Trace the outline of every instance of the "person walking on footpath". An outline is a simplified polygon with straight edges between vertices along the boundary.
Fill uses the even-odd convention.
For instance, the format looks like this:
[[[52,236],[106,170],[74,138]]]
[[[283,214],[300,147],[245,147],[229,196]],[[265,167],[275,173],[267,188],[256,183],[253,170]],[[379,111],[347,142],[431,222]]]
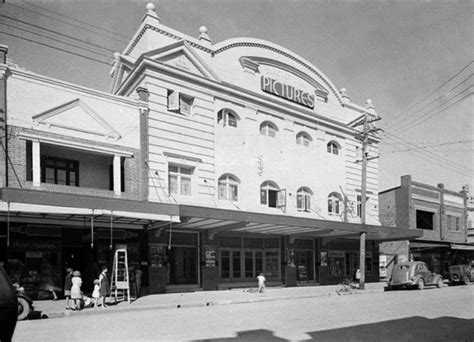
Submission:
[[[66,269],[65,283],[64,288],[64,293],[66,300],[66,308],[64,309],[68,310],[71,309],[70,303],[71,295],[72,281],[72,277],[73,269],[69,267],[67,268]]]
[[[99,288],[100,286],[99,292],[100,296],[100,300],[99,300],[103,308],[107,307],[105,304],[105,297],[109,295],[110,293],[110,286],[108,277],[107,272],[108,270],[106,266],[103,266],[102,271],[100,274],[99,279]]]
[[[79,271],[75,271],[72,273],[72,277],[71,281],[72,285],[71,290],[71,298],[74,302],[74,305],[73,310],[81,310],[81,304],[82,296],[81,287],[82,283],[81,274]]]
[[[94,282],[94,288],[92,294],[93,300],[93,304],[94,308],[97,308],[99,303],[100,293],[100,283],[99,279],[95,279]]]
[[[263,273],[261,273],[257,276],[258,284],[258,292],[261,293],[264,291],[265,287],[265,282],[266,280]]]

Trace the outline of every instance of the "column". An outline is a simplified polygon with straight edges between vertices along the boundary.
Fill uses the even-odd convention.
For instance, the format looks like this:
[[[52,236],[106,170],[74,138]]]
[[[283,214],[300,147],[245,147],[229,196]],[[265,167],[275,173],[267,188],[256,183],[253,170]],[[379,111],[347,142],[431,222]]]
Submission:
[[[121,157],[117,155],[114,155],[113,166],[114,194],[120,196],[121,194]]]
[[[38,187],[40,186],[41,180],[41,173],[40,152],[40,143],[38,140],[34,140],[33,142],[32,140],[32,158],[33,180],[33,186]]]

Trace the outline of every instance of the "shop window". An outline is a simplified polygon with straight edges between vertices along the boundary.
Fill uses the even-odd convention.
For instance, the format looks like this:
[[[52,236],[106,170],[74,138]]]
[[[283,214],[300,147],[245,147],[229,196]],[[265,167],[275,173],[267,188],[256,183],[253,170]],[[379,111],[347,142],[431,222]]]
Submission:
[[[434,213],[432,212],[420,210],[416,210],[416,228],[421,229],[429,230],[433,230],[434,226]]]
[[[273,182],[269,181],[265,181],[267,182],[262,183],[260,187],[260,200],[261,204],[266,205],[269,207],[277,208],[278,196],[279,189],[278,185]]]
[[[311,145],[312,139],[309,134],[308,134],[304,132],[301,132],[297,134],[296,139],[296,143],[299,145],[306,147],[310,147]]]
[[[338,144],[334,141],[330,141],[327,145],[327,152],[331,154],[338,155],[340,150],[340,148]]]
[[[266,251],[265,254],[265,259],[266,265],[265,276],[268,277],[278,277],[279,275],[279,253],[276,251]]]
[[[168,169],[169,177],[169,193],[172,194],[191,196],[191,190],[192,178],[194,169],[190,167],[179,166],[175,165],[169,165]]]
[[[236,113],[231,110],[227,109],[223,109],[218,112],[217,117],[217,123],[222,126],[225,127],[227,126],[232,127],[237,127],[238,123],[238,117]]]
[[[240,278],[241,276],[241,252],[239,251],[233,251],[232,254],[232,274],[233,278]]]
[[[65,159],[49,156],[42,156],[41,161],[41,182],[46,183],[63,185],[72,186],[79,186],[79,161]]]
[[[277,126],[271,122],[267,121],[264,121],[260,126],[260,134],[265,136],[272,137],[272,138],[276,137],[278,130]]]
[[[331,215],[339,215],[341,212],[341,206],[342,198],[340,194],[336,192],[332,192],[328,197],[328,214]]]
[[[221,263],[220,261],[221,269],[221,278],[230,278],[230,251],[221,251]]]
[[[194,98],[188,95],[182,94],[177,91],[173,91],[169,90],[168,93],[168,110],[171,111],[182,114],[187,115],[191,115],[191,109],[193,104]]]
[[[219,178],[218,183],[218,199],[224,199],[234,201],[238,201],[238,192],[239,180],[234,176],[229,174],[225,174]]]
[[[311,202],[312,192],[309,188],[305,187],[303,187],[297,190],[297,210],[299,211],[310,212],[311,210]]]

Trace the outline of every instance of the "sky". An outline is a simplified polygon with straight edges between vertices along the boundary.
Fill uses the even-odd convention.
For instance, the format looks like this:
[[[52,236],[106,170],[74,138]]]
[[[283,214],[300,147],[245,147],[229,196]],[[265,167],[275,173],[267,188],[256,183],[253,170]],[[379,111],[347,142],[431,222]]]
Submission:
[[[162,0],[154,2],[162,24],[197,38],[200,26],[206,26],[213,43],[236,37],[249,37],[267,40],[289,49],[309,61],[325,74],[339,90],[344,87],[353,102],[362,105],[370,98],[382,120],[375,124],[382,129],[379,159],[379,191],[399,186],[401,175],[412,175],[412,180],[435,186],[441,182],[448,190],[459,191],[466,183],[474,195],[474,102],[473,98],[474,44],[474,1],[345,1],[289,0]],[[0,44],[9,45],[8,57],[24,69],[46,76],[108,92],[111,83],[109,75],[113,52],[121,52],[140,24],[148,1],[104,0],[99,1],[63,0],[28,1],[6,0],[0,6]]]

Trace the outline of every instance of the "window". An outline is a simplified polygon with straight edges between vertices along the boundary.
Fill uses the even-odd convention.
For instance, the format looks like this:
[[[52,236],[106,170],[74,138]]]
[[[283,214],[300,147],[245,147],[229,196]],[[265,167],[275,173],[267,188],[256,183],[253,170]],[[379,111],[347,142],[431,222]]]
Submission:
[[[168,171],[169,173],[169,193],[174,194],[190,196],[191,194],[191,181],[193,173],[193,168],[173,165],[169,165]]]
[[[217,123],[224,127],[227,126],[233,127],[237,127],[237,123],[238,117],[234,112],[228,109],[223,109],[218,112],[217,119]]]
[[[311,198],[312,194],[311,190],[305,187],[301,187],[297,192],[297,210],[299,211],[310,212],[311,210]]]
[[[362,209],[362,197],[361,195],[357,195],[357,216],[360,217],[361,217]],[[367,202],[369,201],[369,197],[366,197],[366,211],[367,209]]]
[[[310,147],[312,139],[311,138],[308,133],[303,132],[301,132],[297,134],[296,139],[296,143],[299,145],[306,147]]]
[[[43,156],[41,159],[41,181],[45,183],[65,185],[72,186],[79,186],[79,162],[77,161],[71,160],[48,156]]]
[[[337,155],[339,154],[339,150],[340,150],[339,146],[336,142],[332,141],[327,144],[327,152],[332,154]]]
[[[336,192],[332,192],[328,197],[328,214],[333,215],[339,215],[341,211],[341,207],[340,209],[341,203],[341,196],[340,194]]]
[[[420,210],[416,210],[416,228],[421,229],[429,230],[433,230],[434,224],[434,213],[432,212]]]
[[[168,91],[168,110],[171,111],[187,115],[191,115],[191,109],[193,102],[194,99],[190,96],[182,94],[177,91]]]
[[[272,137],[276,137],[276,134],[278,130],[276,126],[273,123],[266,121],[267,122],[263,122],[260,126],[260,134],[265,136]]]
[[[238,186],[239,182],[237,178],[232,175],[226,174],[222,176],[221,176],[218,181],[218,198],[221,199],[225,199],[233,201],[238,201]]]
[[[277,202],[279,189],[277,185],[271,181],[267,181],[261,184],[260,190],[261,204],[268,205],[266,206],[276,208],[277,206]]]
[[[460,217],[455,216],[451,215],[447,215],[447,226],[448,230],[453,231],[459,231],[460,229]]]

